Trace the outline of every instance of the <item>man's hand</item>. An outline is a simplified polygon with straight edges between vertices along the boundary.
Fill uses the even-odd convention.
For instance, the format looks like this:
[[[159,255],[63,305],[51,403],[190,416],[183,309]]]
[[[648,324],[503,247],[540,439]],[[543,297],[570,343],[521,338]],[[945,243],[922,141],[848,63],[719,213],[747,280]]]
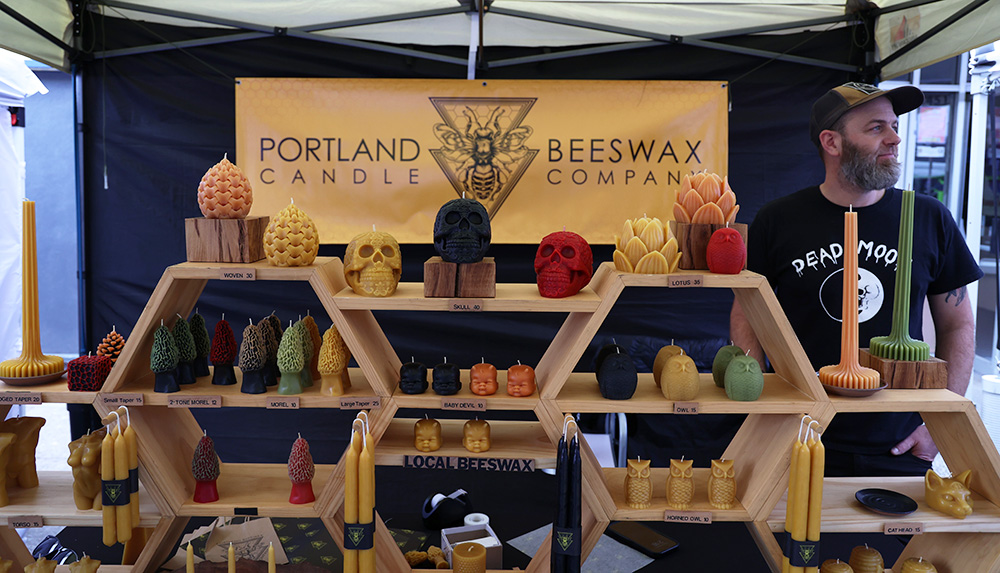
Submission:
[[[908,437],[891,449],[892,455],[901,455],[907,452],[911,452],[916,457],[929,462],[933,461],[939,451],[925,426],[921,425],[914,430]]]

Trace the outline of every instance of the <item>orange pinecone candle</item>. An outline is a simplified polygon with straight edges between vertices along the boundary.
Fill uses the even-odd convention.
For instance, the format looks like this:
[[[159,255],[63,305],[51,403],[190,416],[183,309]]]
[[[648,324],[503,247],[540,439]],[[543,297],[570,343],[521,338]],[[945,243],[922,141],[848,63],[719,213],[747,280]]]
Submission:
[[[225,158],[208,170],[202,178],[198,190],[198,200],[200,209],[205,218],[226,219],[243,219],[249,214],[253,200],[252,189],[248,180],[241,169]]]
[[[108,356],[113,364],[116,362],[122,350],[126,340],[116,331],[114,326],[112,331],[107,334],[99,345],[96,354],[99,356]]]

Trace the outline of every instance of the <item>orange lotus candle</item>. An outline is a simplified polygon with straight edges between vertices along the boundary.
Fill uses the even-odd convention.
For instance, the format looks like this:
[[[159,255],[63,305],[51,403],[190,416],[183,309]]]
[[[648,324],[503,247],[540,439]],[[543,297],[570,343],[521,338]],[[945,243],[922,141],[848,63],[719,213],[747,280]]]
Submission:
[[[936,567],[930,562],[925,560],[921,557],[909,558],[903,562],[900,573],[937,573]]]
[[[854,389],[876,389],[880,383],[880,375],[876,370],[860,366],[858,358],[858,270],[858,261],[857,257],[858,245],[857,213],[850,209],[845,215],[843,257],[844,255],[841,360],[837,365],[823,366],[819,371],[819,378],[822,383],[833,386]]]
[[[465,542],[455,546],[452,553],[452,566],[454,573],[485,573],[486,569],[486,550],[484,546],[478,543],[470,542]]]
[[[43,355],[41,350],[38,302],[36,230],[35,225],[35,202],[26,200],[23,203],[22,221],[23,225],[22,252],[22,351],[19,358],[0,362],[0,376],[12,378],[24,378],[51,375],[58,373],[64,369],[64,360],[58,356]]]

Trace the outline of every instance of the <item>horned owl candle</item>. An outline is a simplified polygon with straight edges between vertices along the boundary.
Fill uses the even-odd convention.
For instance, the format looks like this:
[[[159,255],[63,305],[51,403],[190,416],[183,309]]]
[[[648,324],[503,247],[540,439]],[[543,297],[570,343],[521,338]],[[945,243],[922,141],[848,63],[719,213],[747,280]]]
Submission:
[[[523,397],[532,395],[536,390],[535,372],[532,367],[518,363],[509,367],[507,374],[507,394],[514,397]]]
[[[629,459],[627,462],[627,470],[624,485],[626,504],[633,509],[643,509],[647,508],[651,505],[652,489],[650,474],[650,460],[643,460],[639,459],[633,460]]]
[[[720,460],[711,460],[711,472],[708,483],[708,491],[709,501],[713,508],[724,510],[731,509],[735,503],[736,484],[735,477],[735,471],[733,467],[733,460],[718,459]]]
[[[489,248],[491,240],[491,228],[488,212],[482,204],[473,199],[458,198],[447,202],[439,210],[435,219],[433,232],[434,248],[444,261],[455,263],[473,263],[481,261]]]
[[[318,252],[320,241],[317,227],[306,213],[291,203],[270,219],[263,241],[265,254],[270,265],[282,267],[307,266],[312,264]]]
[[[932,470],[928,470],[925,476],[925,501],[930,508],[962,520],[973,512],[973,503],[969,489],[972,475],[971,468],[952,478],[943,478],[939,476]]]
[[[666,484],[666,497],[668,506],[676,510],[687,510],[693,498],[695,488],[693,480],[693,460],[682,460],[670,459],[670,470]]]
[[[490,364],[484,362],[472,366],[470,370],[470,389],[474,394],[482,396],[493,395],[498,390],[497,371],[496,367]]]
[[[416,449],[422,452],[430,452],[437,451],[440,447],[442,442],[441,435],[441,425],[439,420],[426,418],[417,421],[414,426],[414,444]]]
[[[588,284],[593,274],[593,255],[590,246],[582,236],[569,231],[553,232],[543,238],[536,253],[534,265],[539,293],[544,298],[561,298],[575,295]]]
[[[344,268],[345,278],[348,284],[356,294],[364,296],[385,297],[394,295],[401,276],[402,261],[400,249],[396,239],[387,233],[373,230],[359,234],[352,239],[347,246],[344,258]]]
[[[690,356],[682,353],[668,359],[661,374],[660,386],[663,394],[668,400],[679,401],[688,401],[693,400],[698,396],[700,383],[700,379],[696,364]]]
[[[480,453],[488,451],[491,445],[490,430],[489,424],[485,420],[475,419],[467,421],[463,427],[463,446],[469,451],[475,453]]]

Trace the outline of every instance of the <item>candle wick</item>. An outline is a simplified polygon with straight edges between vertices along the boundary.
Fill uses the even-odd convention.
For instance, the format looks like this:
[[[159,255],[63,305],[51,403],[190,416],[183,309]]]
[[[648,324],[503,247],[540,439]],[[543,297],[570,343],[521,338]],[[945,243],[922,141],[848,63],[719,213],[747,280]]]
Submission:
[[[161,318],[161,326],[164,326],[164,319]]]
[[[221,316],[222,316],[221,320],[225,321],[225,313],[223,312]]]
[[[252,318],[247,319],[249,320],[249,324],[252,325],[253,325],[253,321]]]
[[[521,363],[519,359],[518,361],[517,359],[518,365],[521,365]]]
[[[294,205],[294,198],[290,198],[290,204],[293,205]]]
[[[411,356],[411,363],[414,362],[415,362],[415,358],[412,354]]]
[[[372,231],[375,232],[376,230],[376,226],[373,222],[372,227]]]

